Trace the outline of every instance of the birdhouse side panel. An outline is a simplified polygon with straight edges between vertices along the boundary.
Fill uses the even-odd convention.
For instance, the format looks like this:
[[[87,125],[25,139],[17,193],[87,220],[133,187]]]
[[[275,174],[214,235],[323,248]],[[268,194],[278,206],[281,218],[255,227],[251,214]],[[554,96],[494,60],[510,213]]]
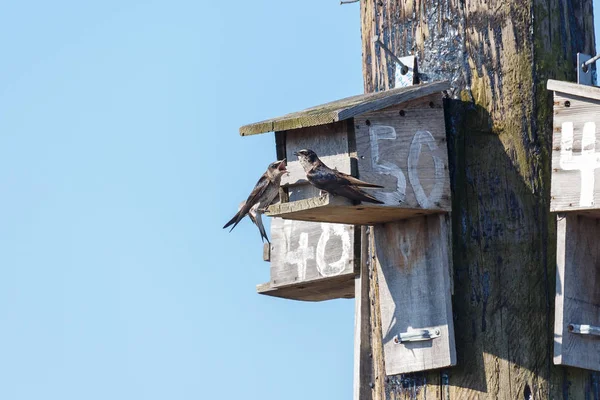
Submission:
[[[552,153],[551,210],[556,212],[567,211],[591,211],[600,214],[600,101],[557,92],[554,96],[554,127]]]
[[[567,213],[566,217],[559,217],[557,223],[557,267],[556,278],[554,363],[592,370],[600,371],[600,311],[600,243],[597,239],[600,234],[600,219]]]
[[[331,168],[335,168],[339,171],[350,174],[351,170],[349,128],[349,120],[325,125],[285,131],[285,154],[288,161],[287,168],[290,173],[282,178],[282,185],[288,186],[289,200],[294,201],[318,196],[319,191],[307,182],[305,172],[294,153],[299,150],[310,149],[316,152],[321,160]]]
[[[331,279],[335,280],[343,275],[354,275],[358,258],[357,248],[358,242],[355,238],[354,226],[348,225],[298,221],[273,218],[271,225],[271,250],[270,254],[271,268],[271,286],[276,287],[292,284],[307,283]]]
[[[379,263],[378,274],[382,337],[386,374],[391,375],[414,372],[456,365],[456,355],[452,312],[450,275],[451,261],[450,245],[451,247],[450,219],[448,214],[436,214],[413,218],[400,222],[375,226],[374,234],[377,258]]]
[[[438,95],[432,95],[423,98],[359,116],[354,118],[354,127],[356,135],[357,157],[359,179],[384,186],[384,189],[370,191],[377,199],[383,201],[388,206],[416,209],[451,211],[451,200],[448,167],[448,156],[442,98]]]

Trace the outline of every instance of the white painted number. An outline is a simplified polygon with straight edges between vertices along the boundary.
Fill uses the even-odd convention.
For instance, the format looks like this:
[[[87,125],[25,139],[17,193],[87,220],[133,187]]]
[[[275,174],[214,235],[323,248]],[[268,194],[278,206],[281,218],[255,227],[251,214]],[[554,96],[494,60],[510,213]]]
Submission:
[[[395,177],[397,181],[396,194],[392,193],[377,193],[380,200],[386,203],[395,203],[398,201],[405,201],[406,187],[406,179],[401,169],[397,165],[387,161],[380,161],[379,140],[395,140],[397,136],[394,127],[381,125],[372,125],[369,129],[370,137],[372,166],[373,170],[382,174],[390,175]],[[399,200],[395,198],[399,196]]]
[[[317,269],[322,276],[327,277],[338,275],[343,272],[351,255],[351,246],[349,230],[342,225],[338,224],[333,224],[321,223],[322,234],[320,236],[317,247],[316,257]],[[340,258],[336,262],[327,263],[325,257],[325,251],[332,234],[339,237],[342,244],[342,253]]]
[[[443,161],[438,157],[432,154],[437,150],[437,145],[433,136],[429,131],[417,131],[410,145],[408,163],[408,175],[415,194],[416,199],[420,206],[424,208],[428,208],[440,199],[443,192],[444,182],[444,168]],[[424,144],[427,145],[432,155],[434,166],[434,172],[435,182],[429,196],[426,195],[420,182],[418,175],[418,168],[419,158]]]
[[[307,231],[300,233],[297,250],[291,251],[291,240],[294,222],[291,220],[284,220],[284,236],[286,240],[286,247],[285,262],[297,266],[297,275],[299,280],[305,280],[308,262],[308,260],[315,259],[315,252],[314,247],[309,247],[308,244],[309,240]]]
[[[559,162],[561,169],[566,170],[579,170],[581,175],[580,198],[580,206],[590,206],[594,205],[595,174],[595,169],[600,168],[600,154],[596,152],[596,124],[593,122],[585,122],[583,129],[581,155],[577,156],[573,156],[574,127],[572,122],[563,122],[561,132],[561,146]]]
[[[304,223],[291,220],[284,220],[283,225],[284,236],[286,244],[284,248],[285,254],[284,259],[286,264],[296,265],[297,269],[297,276],[299,281],[306,280],[307,270],[309,260],[315,260],[317,271],[321,277],[329,277],[339,275],[345,270],[349,260],[351,259],[352,249],[349,229],[343,225],[320,223],[321,231],[316,247],[309,245],[309,237],[308,232],[301,232],[299,235],[298,243],[292,243],[292,234],[296,229],[301,230]],[[341,242],[342,253],[339,259],[329,263],[326,258],[326,248],[332,237],[338,237]]]
[[[433,135],[428,131],[417,131],[413,138],[409,149],[408,166],[408,177],[414,192],[416,200],[421,207],[426,208],[430,207],[441,198],[445,182],[444,177],[444,166],[441,158],[432,154],[434,165],[434,176],[435,182],[429,196],[426,195],[419,179],[418,172],[418,164],[423,145],[427,145],[430,151],[434,153],[438,148]],[[405,201],[406,191],[406,181],[405,176],[400,167],[393,163],[386,161],[381,161],[380,157],[379,140],[395,140],[397,135],[394,127],[382,125],[372,125],[369,129],[370,137],[372,166],[373,170],[382,174],[391,175],[397,178],[397,186],[395,192],[381,193],[376,194],[378,198],[388,204],[396,204],[398,200]]]

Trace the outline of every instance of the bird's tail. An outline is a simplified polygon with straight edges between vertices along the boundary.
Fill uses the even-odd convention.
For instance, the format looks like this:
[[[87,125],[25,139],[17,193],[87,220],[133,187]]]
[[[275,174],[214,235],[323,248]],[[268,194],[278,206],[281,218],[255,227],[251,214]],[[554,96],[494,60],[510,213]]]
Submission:
[[[255,221],[254,221],[260,232],[263,243],[265,238],[268,243],[270,243],[269,239],[267,235],[264,227],[262,221],[262,214],[261,212],[257,212],[255,217]]]
[[[239,222],[241,220],[240,215],[240,211],[238,211],[229,222],[226,223],[223,227],[224,230],[226,228],[233,224],[233,226],[230,230],[230,232],[232,231]]]

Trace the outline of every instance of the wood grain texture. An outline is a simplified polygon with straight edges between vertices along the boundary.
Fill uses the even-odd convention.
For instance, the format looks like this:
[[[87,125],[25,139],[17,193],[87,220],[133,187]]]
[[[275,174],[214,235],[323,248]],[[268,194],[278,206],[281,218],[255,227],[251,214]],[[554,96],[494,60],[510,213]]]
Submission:
[[[451,211],[451,200],[448,167],[448,155],[442,99],[440,93],[375,112],[362,114],[354,118],[357,148],[358,168],[360,179],[386,187],[372,192],[374,197],[390,206],[412,209],[431,209]]]
[[[292,130],[285,132],[286,138],[285,151],[286,153],[288,174],[283,176],[281,182],[282,185],[305,185],[310,186],[307,181],[305,172],[294,153],[299,150],[306,149],[310,149],[316,152],[324,163],[331,168],[336,168],[341,172],[351,174],[351,167],[348,131],[348,122],[344,121],[326,125]],[[300,197],[299,193],[303,193],[307,194],[318,193],[318,190],[310,191],[298,191],[299,188],[289,188],[289,194],[292,201],[307,197]]]
[[[419,60],[419,70],[424,80],[449,79],[451,99],[445,101],[452,204],[454,284],[453,308],[458,362],[455,367],[423,373],[382,376],[383,360],[376,338],[372,340],[375,372],[373,393],[376,399],[598,399],[599,374],[579,369],[554,366],[552,362],[555,260],[554,217],[550,218],[550,195],[552,120],[552,95],[546,89],[547,78],[575,81],[575,59],[578,51],[591,54],[595,52],[592,1],[528,0],[520,2],[465,0],[366,0],[361,2],[364,83],[366,92],[381,91],[393,86],[396,66],[371,38],[377,34],[396,55],[415,54]],[[376,316],[379,305],[374,298],[372,332],[377,333]],[[375,273],[370,289],[378,291]]]
[[[270,260],[270,244],[268,243],[263,243],[263,261],[265,261],[269,262]]]
[[[305,221],[316,221],[341,224],[364,225],[371,225],[410,218],[416,216],[444,212],[442,208],[420,209],[409,209],[398,207],[390,207],[365,203],[354,205],[347,199],[339,196],[332,196],[325,194],[324,196],[311,198],[285,203],[272,204],[267,210],[266,215],[290,220]]]
[[[370,340],[370,317],[369,277],[371,262],[371,256],[369,250],[369,240],[370,228],[366,227],[361,227],[361,254],[360,272],[355,281],[355,314],[354,337],[354,377],[353,400],[370,400],[372,396],[370,384],[372,381],[372,362]]]
[[[350,299],[354,297],[354,276],[344,275],[324,280],[319,280],[308,283],[295,283],[286,285],[274,286],[269,282],[257,285],[257,293],[264,295],[292,300],[315,302],[336,299]]]
[[[600,219],[586,217],[568,213],[558,217],[557,228],[557,257],[554,341],[554,363],[592,370],[600,371],[600,338],[571,333],[568,328],[569,324],[586,324],[600,327],[600,242],[598,238],[600,234]]]
[[[440,81],[412,87],[395,89],[383,92],[358,95],[338,100],[275,118],[240,127],[240,134],[244,136],[262,133],[295,129],[328,124],[345,120],[366,112],[374,111],[435,93],[439,93],[449,88],[448,82]]]
[[[586,211],[600,214],[600,100],[579,97],[574,95],[561,92],[554,92],[554,130],[552,148],[551,210],[555,212],[570,211]]]
[[[359,261],[358,250],[359,243],[356,238],[355,228],[351,226],[338,224],[334,225],[321,223],[284,220],[275,217],[271,224],[271,235],[270,258],[271,264],[269,289],[286,288],[289,293],[293,288],[300,289],[304,293],[315,291],[314,287],[319,287],[320,299],[333,299],[341,293],[346,297],[348,292],[347,284],[350,280],[344,278],[356,276]],[[335,285],[341,282],[345,286],[340,289]]]
[[[583,85],[571,82],[560,81],[551,79],[547,80],[547,89],[553,91],[574,96],[582,97],[594,100],[600,100],[600,87]]]
[[[378,263],[379,299],[386,375],[393,375],[439,368],[455,365],[456,359],[449,270],[451,263],[449,259],[448,244],[449,215],[434,215],[410,219],[400,222],[375,226],[375,244]],[[427,341],[396,343],[393,338],[401,333],[423,329],[440,330],[440,336]]]

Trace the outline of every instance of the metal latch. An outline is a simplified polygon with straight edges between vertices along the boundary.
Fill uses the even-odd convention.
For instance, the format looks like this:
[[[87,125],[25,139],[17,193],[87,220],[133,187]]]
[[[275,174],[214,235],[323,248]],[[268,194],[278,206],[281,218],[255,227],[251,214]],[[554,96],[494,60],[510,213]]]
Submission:
[[[401,333],[393,338],[394,343],[399,344],[405,342],[410,342],[431,340],[440,336],[441,334],[439,327],[438,328],[430,329],[412,330],[407,332]]]
[[[568,327],[569,332],[576,334],[586,335],[599,336],[600,336],[600,327],[584,324],[569,324]]]

